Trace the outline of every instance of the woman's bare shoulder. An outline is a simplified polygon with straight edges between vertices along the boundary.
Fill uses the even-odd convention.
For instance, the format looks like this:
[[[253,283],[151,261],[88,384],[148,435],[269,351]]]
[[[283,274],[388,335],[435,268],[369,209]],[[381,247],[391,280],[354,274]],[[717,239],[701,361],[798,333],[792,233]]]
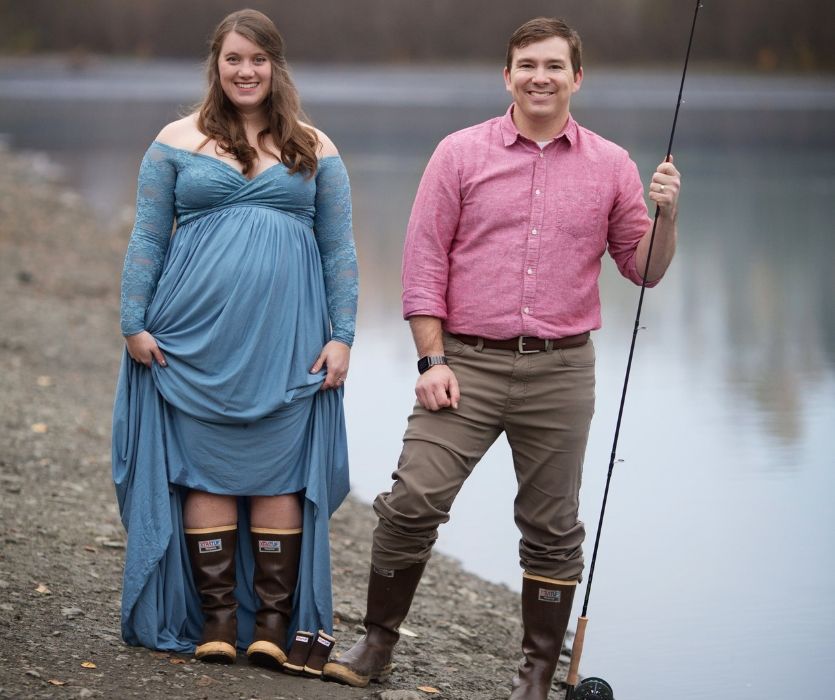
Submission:
[[[308,124],[302,122],[302,126],[314,132],[318,138],[319,144],[317,151],[317,157],[320,159],[326,157],[339,155],[338,149],[331,139],[322,131]]]
[[[205,135],[197,129],[197,113],[193,113],[183,118],[168,124],[160,131],[156,138],[157,141],[172,147],[185,150],[196,150],[206,139]]]

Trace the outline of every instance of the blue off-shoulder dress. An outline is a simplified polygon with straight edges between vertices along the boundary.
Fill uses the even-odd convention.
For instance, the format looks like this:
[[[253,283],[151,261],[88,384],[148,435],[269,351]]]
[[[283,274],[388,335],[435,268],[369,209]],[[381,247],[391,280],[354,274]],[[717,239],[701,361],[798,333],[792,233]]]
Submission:
[[[333,631],[328,522],[350,487],[341,389],[320,391],[325,372],[309,373],[323,346],[331,339],[352,344],[357,294],[357,264],[351,228],[350,190],[344,165],[338,155],[320,159],[315,177],[292,173],[280,162],[249,180],[220,159],[153,142],[140,167],[136,221],[125,260],[122,284],[122,333],[129,336],[145,329],[156,338],[168,365],[145,367],[123,354],[114,407],[112,453],[114,482],[127,539],[121,621],[125,642],[157,649],[190,653],[199,639],[203,617],[191,574],[183,535],[182,500],[188,489],[239,496],[237,567],[238,645],[244,649],[251,641],[256,607],[246,496],[303,493],[303,532],[299,579],[288,639],[299,629]]]

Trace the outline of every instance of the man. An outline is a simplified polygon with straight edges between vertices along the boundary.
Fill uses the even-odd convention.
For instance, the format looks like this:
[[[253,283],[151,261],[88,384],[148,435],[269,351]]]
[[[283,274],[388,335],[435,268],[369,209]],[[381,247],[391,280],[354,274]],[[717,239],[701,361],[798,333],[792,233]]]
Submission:
[[[623,149],[578,125],[569,114],[570,99],[583,83],[579,35],[559,19],[538,18],[523,24],[510,39],[503,79],[514,101],[505,115],[448,136],[439,144],[424,173],[409,221],[403,262],[403,314],[409,320],[418,354],[417,404],[411,415],[391,493],[380,494],[373,505],[380,520],[374,533],[365,636],[323,671],[326,677],[359,687],[390,673],[392,652],[438,531],[464,481],[500,432],[507,433],[519,487],[513,511],[521,535],[523,659],[512,681],[512,700],[546,700],[583,568],[584,528],[577,515],[582,465],[594,403],[594,351],[588,332],[600,327],[598,280],[602,256],[607,249],[623,275],[638,285],[642,282],[652,228],[636,166]],[[659,281],[673,257],[680,176],[668,161],[654,172],[648,196],[661,209],[647,278],[650,284]]]

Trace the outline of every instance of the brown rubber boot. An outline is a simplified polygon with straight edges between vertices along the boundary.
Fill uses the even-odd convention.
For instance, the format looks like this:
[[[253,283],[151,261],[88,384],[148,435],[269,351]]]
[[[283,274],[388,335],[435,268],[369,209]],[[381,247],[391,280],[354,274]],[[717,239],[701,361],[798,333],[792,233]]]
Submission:
[[[260,600],[260,606],[256,614],[256,621],[252,644],[247,648],[247,656],[252,663],[273,668],[282,668],[287,661],[286,642],[288,625],[292,612],[293,600],[298,578],[302,529],[282,530],[251,528],[252,547],[255,564],[254,583],[255,592]]]
[[[285,671],[292,674],[301,674],[304,670],[305,665],[315,642],[316,636],[312,632],[299,630],[295,634],[288,655],[288,660],[282,665]]]
[[[321,677],[325,665],[328,661],[336,641],[334,637],[326,633],[323,630],[319,630],[304,666],[304,675],[311,677]]]
[[[398,630],[410,607],[426,563],[416,563],[403,570],[383,569],[371,566],[367,599],[367,611],[364,621],[367,634],[337,659],[324,665],[323,677],[356,687],[366,687],[370,681],[382,681],[391,674],[393,649],[400,636]]]
[[[237,525],[200,529],[185,529],[185,536],[195,585],[200,595],[204,621],[201,639],[195,650],[195,657],[201,661],[217,663],[233,663],[236,657],[237,625],[236,613],[237,601],[234,595],[235,581],[235,552],[237,540]]]
[[[577,581],[559,581],[526,573],[523,575],[522,602],[523,639],[522,648],[525,658],[521,661],[517,672],[512,681],[510,700],[547,700],[560,654],[571,611],[572,604],[577,585]]]

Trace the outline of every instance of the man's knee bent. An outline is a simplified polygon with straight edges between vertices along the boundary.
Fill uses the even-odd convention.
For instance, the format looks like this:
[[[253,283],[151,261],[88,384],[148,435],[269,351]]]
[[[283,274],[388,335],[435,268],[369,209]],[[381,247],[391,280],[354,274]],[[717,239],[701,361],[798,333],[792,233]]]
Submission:
[[[372,552],[372,564],[378,567],[398,570],[406,568],[413,564],[426,562],[430,558],[432,548],[437,538],[437,527],[417,528],[409,524],[408,520],[402,520],[393,515],[381,501],[386,494],[382,494],[375,500],[374,507],[379,519],[373,535]]]

